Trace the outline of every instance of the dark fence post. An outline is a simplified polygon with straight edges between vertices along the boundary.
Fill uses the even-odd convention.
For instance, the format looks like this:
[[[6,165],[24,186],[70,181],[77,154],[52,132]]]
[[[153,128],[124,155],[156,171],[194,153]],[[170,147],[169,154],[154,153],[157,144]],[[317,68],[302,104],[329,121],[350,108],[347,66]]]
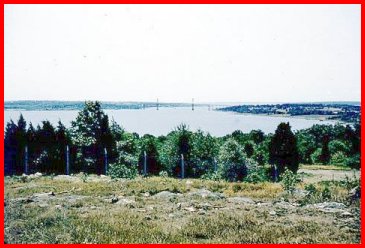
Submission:
[[[24,172],[27,176],[28,172],[28,146],[25,146],[24,161]]]
[[[181,178],[184,179],[185,166],[184,163],[184,156],[185,155],[181,154]]]
[[[104,161],[105,171],[105,175],[107,175],[108,160],[107,154],[107,150],[108,149],[104,148]]]
[[[144,166],[143,171],[145,177],[147,174],[147,155],[145,150],[144,152]]]
[[[66,175],[69,175],[70,173],[69,168],[70,170],[69,165],[69,147],[67,144],[66,149]]]

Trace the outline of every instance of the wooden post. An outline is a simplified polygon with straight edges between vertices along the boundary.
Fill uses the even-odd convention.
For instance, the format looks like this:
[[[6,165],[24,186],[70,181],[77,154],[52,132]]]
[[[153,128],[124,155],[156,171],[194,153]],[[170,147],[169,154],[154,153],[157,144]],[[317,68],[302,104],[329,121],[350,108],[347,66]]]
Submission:
[[[145,177],[147,174],[147,155],[145,150],[144,152],[144,166],[143,171]]]
[[[184,157],[182,153],[181,156],[181,178],[184,179],[185,168],[183,167],[185,167],[184,164]]]
[[[24,162],[24,172],[27,176],[28,172],[28,146],[25,146]]]
[[[107,155],[107,150],[108,149],[104,148],[104,161],[105,171],[105,175],[107,175],[108,160]]]
[[[66,175],[69,175],[70,174],[69,167],[69,147],[67,144],[66,149]]]
[[[194,98],[192,98],[192,111],[194,111]]]

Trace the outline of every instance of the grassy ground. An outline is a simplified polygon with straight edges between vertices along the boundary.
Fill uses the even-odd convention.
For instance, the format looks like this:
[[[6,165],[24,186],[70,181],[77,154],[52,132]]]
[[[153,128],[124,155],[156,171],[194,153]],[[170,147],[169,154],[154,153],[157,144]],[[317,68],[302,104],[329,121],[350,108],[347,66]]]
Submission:
[[[301,164],[300,167],[301,169],[316,170],[332,170],[347,171],[351,171],[351,168],[345,166],[331,165],[323,165],[319,164],[311,165],[305,165]]]
[[[300,195],[300,190],[306,187],[306,179],[316,177],[315,175],[304,175],[304,182],[298,185],[299,193],[292,195],[285,193],[279,183],[231,183],[192,179],[184,180],[156,177],[112,181],[107,177],[77,175],[72,177],[65,176],[49,177],[14,177],[5,179],[5,243],[11,243],[360,243],[360,235],[359,202],[348,202],[348,188],[346,183],[337,181],[319,182],[314,184],[318,193],[328,188],[330,193],[325,200],[320,193],[310,198]],[[324,201],[342,203],[340,209],[322,209],[315,204]]]

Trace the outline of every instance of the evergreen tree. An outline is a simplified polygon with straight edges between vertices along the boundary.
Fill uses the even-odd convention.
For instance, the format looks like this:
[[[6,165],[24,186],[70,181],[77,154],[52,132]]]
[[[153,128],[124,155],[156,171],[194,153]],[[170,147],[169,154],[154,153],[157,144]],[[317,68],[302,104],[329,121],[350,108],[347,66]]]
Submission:
[[[329,145],[330,139],[328,135],[324,135],[323,137],[321,153],[320,157],[320,161],[324,164],[328,164],[330,162],[331,156],[329,148]]]
[[[85,171],[99,174],[104,173],[104,147],[109,151],[115,148],[115,142],[109,126],[108,117],[101,109],[100,103],[96,101],[97,102],[85,102],[84,108],[78,114],[75,121],[71,122],[71,136],[73,144],[77,147],[77,159],[76,163]]]
[[[16,124],[11,120],[7,123],[5,131],[4,144],[4,170],[5,175],[10,175],[15,173],[16,154],[17,150],[16,132],[17,128]]]
[[[289,123],[280,123],[273,136],[269,145],[269,162],[276,165],[279,171],[279,174],[284,172],[286,167],[292,171],[292,172],[296,173],[298,169],[299,165],[299,158],[296,138],[291,130]]]
[[[15,131],[16,147],[16,154],[15,173],[18,174],[22,174],[24,171],[24,165],[25,159],[24,161],[25,151],[25,147],[27,142],[26,127],[26,122],[22,114],[21,114],[17,123],[16,132]]]
[[[254,144],[250,142],[246,142],[248,143],[245,143],[244,148],[244,150],[248,158],[251,158],[253,156],[254,152]]]

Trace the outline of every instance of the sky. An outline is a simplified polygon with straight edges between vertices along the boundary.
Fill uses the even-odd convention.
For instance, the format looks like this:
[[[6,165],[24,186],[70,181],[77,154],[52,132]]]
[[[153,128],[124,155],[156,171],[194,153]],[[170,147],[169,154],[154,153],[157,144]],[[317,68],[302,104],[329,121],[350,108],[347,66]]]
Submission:
[[[155,101],[158,97],[160,102],[190,102],[193,97],[196,102],[298,102],[321,101],[360,101],[360,43],[360,5],[22,5],[5,5],[5,77],[4,88],[5,100],[90,100],[113,101]]]

